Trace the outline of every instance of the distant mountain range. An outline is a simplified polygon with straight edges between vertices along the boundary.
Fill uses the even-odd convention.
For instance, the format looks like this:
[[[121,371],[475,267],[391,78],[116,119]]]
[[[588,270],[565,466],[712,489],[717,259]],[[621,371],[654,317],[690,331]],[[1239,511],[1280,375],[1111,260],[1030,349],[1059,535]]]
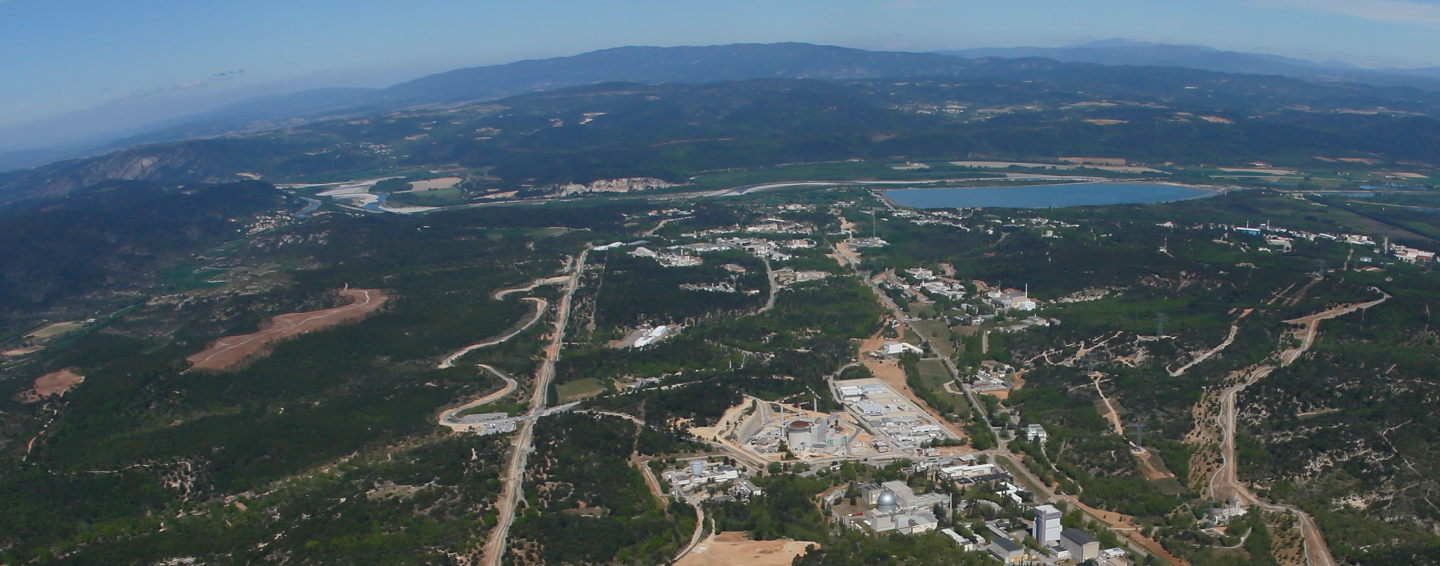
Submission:
[[[693,47],[621,47],[572,56],[462,69],[431,75],[382,89],[340,88],[309,90],[287,95],[261,97],[145,126],[119,140],[95,139],[92,143],[0,153],[0,171],[28,168],[64,159],[104,154],[141,145],[273,130],[325,119],[366,116],[410,108],[433,108],[582,85],[607,82],[670,83],[700,83],[761,78],[810,79],[849,79],[922,76],[1011,79],[1058,78],[1096,73],[1098,65],[1139,65],[1186,68],[1220,72],[1275,75],[1335,83],[1440,90],[1440,69],[1368,70],[1336,63],[1322,64],[1276,56],[1220,51],[1198,46],[1150,44],[1115,40],[1062,48],[1002,48],[929,53],[881,52],[797,43],[751,44]]]
[[[1229,73],[1275,75],[1329,82],[1347,82],[1383,87],[1403,86],[1440,91],[1440,68],[1393,69],[1368,69],[1337,61],[1317,62],[1274,55],[1218,50],[1203,46],[1153,43],[1114,39],[1065,47],[1045,48],[1039,47],[983,48],[936,52],[942,54],[966,58],[1044,58],[1062,62],[1096,63],[1106,65],[1132,65],[1178,67]]]

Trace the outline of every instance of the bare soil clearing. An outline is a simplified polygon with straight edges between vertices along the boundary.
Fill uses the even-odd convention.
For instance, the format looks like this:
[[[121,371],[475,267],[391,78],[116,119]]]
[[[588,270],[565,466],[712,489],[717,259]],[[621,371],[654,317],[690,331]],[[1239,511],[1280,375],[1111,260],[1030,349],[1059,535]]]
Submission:
[[[742,532],[723,532],[716,535],[712,534],[677,562],[676,566],[729,566],[736,565],[759,566],[789,566],[795,557],[805,553],[809,547],[817,543],[805,541],[781,540],[755,541],[745,539]]]
[[[400,192],[413,193],[420,193],[432,190],[449,188],[454,186],[462,180],[458,177],[445,177],[441,178],[419,181],[414,181],[409,183],[411,188]]]
[[[83,382],[85,378],[67,369],[43,375],[35,380],[33,389],[24,391],[20,394],[23,401],[27,403],[39,401],[49,396],[62,396],[71,388]]]
[[[34,332],[27,335],[28,338],[42,339],[46,339],[61,335],[79,329],[83,327],[83,323],[72,321],[70,322],[63,322],[51,324]]]
[[[381,307],[390,298],[380,291],[375,289],[345,289],[338,293],[353,300],[351,304],[334,308],[301,313],[293,313],[275,316],[258,332],[252,334],[224,337],[214,342],[205,350],[187,358],[193,365],[192,369],[222,370],[232,368],[249,356],[259,351],[268,344],[289,337],[360,319]]]

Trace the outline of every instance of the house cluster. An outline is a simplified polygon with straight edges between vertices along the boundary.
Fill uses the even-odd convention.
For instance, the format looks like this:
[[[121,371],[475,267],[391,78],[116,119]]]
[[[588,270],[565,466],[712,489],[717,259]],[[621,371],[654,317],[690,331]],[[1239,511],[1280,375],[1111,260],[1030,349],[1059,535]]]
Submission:
[[[940,296],[953,301],[962,300],[966,294],[964,284],[956,280],[939,277],[931,270],[924,268],[912,268],[905,270],[906,274],[921,282],[917,287],[902,285],[906,290],[912,292],[919,291],[935,296]]]
[[[759,238],[740,238],[719,238],[712,242],[705,242],[673,246],[668,249],[675,249],[683,252],[704,253],[716,251],[735,250],[742,250],[758,258],[779,261],[783,261],[793,258],[790,254],[783,252],[788,247],[813,247],[813,242],[806,240],[790,240],[778,243],[770,240]]]
[[[766,218],[755,224],[744,227],[743,231],[749,233],[807,233],[811,231],[802,224],[776,218]]]
[[[1435,258],[1435,252],[1425,251],[1397,244],[1393,244],[1389,246],[1391,254],[1401,261],[1407,263],[1424,265],[1434,262]]]
[[[899,290],[912,297],[919,297],[923,294],[932,298],[941,297],[954,301],[962,300],[966,295],[965,285],[958,280],[937,276],[932,270],[924,268],[911,268],[903,271],[908,277],[918,282],[918,284],[912,284],[905,279],[889,275],[881,282],[887,288]]]
[[[1044,326],[1059,325],[1061,320],[1054,318],[1046,318],[1032,315],[1013,324],[997,328],[998,331],[1005,333],[1011,333],[1020,332],[1036,326]]]
[[[808,270],[798,271],[791,268],[787,267],[775,271],[774,274],[777,282],[781,285],[788,285],[824,279],[830,276],[828,272],[813,270]]]
[[[728,282],[721,282],[712,284],[681,284],[680,288],[685,290],[694,291],[722,293],[735,293],[739,292],[736,287]],[[757,290],[747,290],[746,294],[754,294],[760,292]]]
[[[724,487],[727,493],[734,493],[742,498],[763,495],[763,490],[751,482],[742,471],[733,466],[721,463],[708,462],[705,458],[697,458],[690,461],[682,467],[663,471],[661,476],[671,487],[672,493],[678,497],[687,494],[703,490],[710,486]]]
[[[1007,390],[1012,387],[1006,377],[1015,370],[1012,366],[991,361],[987,361],[975,375],[970,377],[969,387],[976,392],[981,393],[991,391]]]
[[[655,259],[658,263],[664,267],[687,267],[700,265],[704,262],[700,258],[682,253],[660,252],[654,251],[642,246],[628,253],[633,257],[642,257]]]
[[[1268,245],[1278,248],[1284,251],[1289,251],[1294,239],[1302,239],[1312,242],[1319,240],[1326,240],[1354,246],[1362,246],[1374,249],[1375,253],[1392,255],[1401,261],[1407,263],[1424,265],[1435,261],[1435,253],[1396,244],[1390,244],[1388,240],[1377,243],[1371,236],[1359,234],[1343,234],[1313,233],[1273,226],[1267,222],[1255,227],[1231,226],[1234,231],[1247,235],[1264,237]],[[1269,248],[1258,248],[1262,251],[1269,251]],[[1280,236],[1276,234],[1287,235],[1291,237]]]

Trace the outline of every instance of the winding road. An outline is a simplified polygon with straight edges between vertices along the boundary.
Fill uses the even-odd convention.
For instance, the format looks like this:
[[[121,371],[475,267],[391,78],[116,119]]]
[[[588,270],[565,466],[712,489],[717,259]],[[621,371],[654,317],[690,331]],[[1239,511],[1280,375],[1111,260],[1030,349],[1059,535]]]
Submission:
[[[1267,510],[1294,513],[1299,519],[1307,562],[1311,566],[1336,566],[1322,534],[1311,516],[1296,507],[1263,503],[1237,478],[1234,436],[1236,425],[1236,398],[1239,392],[1273,372],[1278,366],[1264,365],[1252,368],[1242,382],[1225,390],[1221,398],[1221,410],[1216,423],[1222,434],[1222,463],[1210,478],[1209,485],[1210,497],[1220,499],[1234,498],[1248,505],[1258,505]],[[1304,317],[1285,321],[1289,324],[1305,326],[1299,333],[1301,345],[1280,354],[1280,367],[1285,367],[1297,360],[1313,345],[1321,321],[1373,307],[1387,301],[1392,296],[1373,286],[1371,289],[1382,294],[1381,298],[1373,301],[1338,307]]]
[[[540,298],[526,297],[521,300],[534,301],[536,304],[536,309],[530,320],[509,334],[479,343],[467,346],[448,356],[436,367],[440,369],[447,369],[453,367],[455,361],[461,357],[477,349],[495,345],[505,342],[528,329],[540,319],[548,305],[547,301]]]
[[[490,372],[505,381],[506,386],[500,390],[492,393],[481,398],[444,412],[440,415],[439,424],[455,430],[465,429],[469,426],[458,422],[459,414],[472,408],[485,405],[504,397],[514,391],[519,385],[514,379],[493,367],[486,364],[476,364],[480,368]]]
[[[514,441],[510,463],[504,475],[502,491],[497,502],[498,522],[492,530],[483,550],[482,564],[486,566],[501,566],[505,552],[509,529],[514,520],[516,503],[519,497],[529,453],[533,451],[533,430],[536,419],[530,418],[522,421]],[[545,413],[549,384],[554,375],[554,367],[560,356],[574,293],[578,288],[590,247],[586,247],[577,258],[567,279],[565,292],[560,304],[550,345],[546,349],[546,355],[536,375],[535,385],[527,414],[532,417]]]

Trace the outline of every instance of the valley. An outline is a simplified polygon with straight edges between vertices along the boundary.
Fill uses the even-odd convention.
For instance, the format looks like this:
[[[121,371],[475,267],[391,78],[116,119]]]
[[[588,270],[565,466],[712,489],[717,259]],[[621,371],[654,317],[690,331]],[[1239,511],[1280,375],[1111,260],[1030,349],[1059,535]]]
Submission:
[[[375,561],[408,563],[723,562],[763,548],[806,564],[904,544],[920,563],[986,564],[987,554],[957,549],[936,531],[873,539],[845,513],[869,513],[874,506],[848,499],[865,485],[900,479],[920,497],[935,497],[934,521],[969,538],[1024,527],[1037,504],[1063,508],[1064,520],[1136,564],[1211,565],[1303,559],[1307,564],[1384,564],[1395,552],[1428,552],[1426,530],[1385,523],[1409,543],[1358,550],[1378,512],[1329,504],[1338,481],[1353,495],[1390,498],[1384,516],[1426,522],[1424,490],[1398,485],[1430,462],[1407,433],[1408,401],[1396,400],[1382,444],[1355,455],[1344,445],[1309,440],[1310,460],[1281,466],[1277,447],[1306,433],[1266,419],[1280,409],[1364,435],[1343,401],[1350,377],[1292,390],[1318,356],[1366,356],[1373,350],[1426,352],[1433,277],[1424,263],[1369,266],[1431,244],[1374,239],[1360,230],[1390,217],[1353,215],[1333,196],[1238,189],[1193,201],[1047,209],[900,208],[866,185],[818,182],[706,196],[600,199],[577,206],[479,207],[405,216],[341,210],[294,220],[226,243],[228,269],[270,264],[286,274],[256,294],[195,292],[185,300],[144,302],[6,362],[12,392],[3,447],[18,454],[0,477],[0,494],[25,522],[6,522],[5,532],[27,533],[3,552],[58,563],[92,562],[105,556],[190,557],[214,563],[299,557],[322,562],[349,552],[351,539],[373,522],[414,533],[365,542]],[[118,494],[129,485],[150,485],[153,497],[94,509],[97,527],[79,528],[60,519],[83,508],[87,494]],[[1407,366],[1379,370],[1414,391],[1432,391],[1425,358],[1406,354]],[[688,462],[734,468],[736,479],[681,485]],[[1330,462],[1358,456],[1391,463],[1349,480]],[[1405,345],[1352,339],[1379,316],[1385,332],[1411,333]],[[20,391],[64,370],[64,394],[25,396]],[[84,469],[113,471],[85,482],[32,479],[40,466],[70,478]],[[481,412],[514,425],[510,429],[464,424]],[[47,484],[44,504],[19,486]],[[1058,560],[1034,548],[1034,560]]]

